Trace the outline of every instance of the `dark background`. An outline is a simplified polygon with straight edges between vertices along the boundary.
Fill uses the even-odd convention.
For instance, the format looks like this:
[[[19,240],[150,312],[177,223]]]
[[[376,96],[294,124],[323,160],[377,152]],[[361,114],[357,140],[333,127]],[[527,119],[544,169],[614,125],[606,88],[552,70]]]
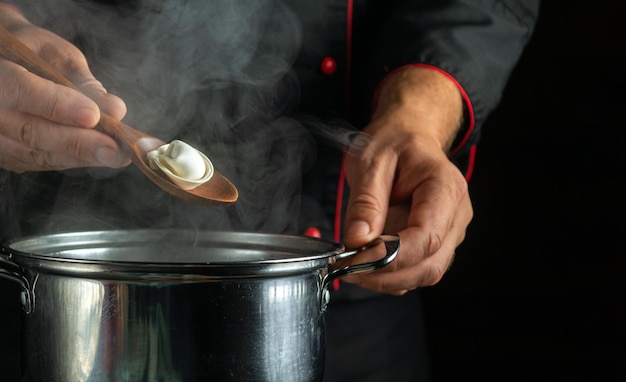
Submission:
[[[428,329],[435,382],[474,379],[486,381],[626,381],[626,167],[626,155],[622,147],[626,142],[626,1],[564,2],[545,0],[535,35],[513,75],[499,108],[487,123],[477,157],[477,165],[470,187],[474,202],[475,218],[451,268],[440,284],[424,290]],[[0,279],[0,381],[17,381],[19,356],[19,290],[14,283]]]
[[[435,381],[457,381],[469,377],[491,381],[626,381],[626,151],[626,1],[566,2],[547,0],[543,5],[535,35],[511,79],[499,108],[486,125],[478,152],[476,170],[470,184],[475,213],[466,241],[459,249],[451,270],[437,286],[425,290]]]

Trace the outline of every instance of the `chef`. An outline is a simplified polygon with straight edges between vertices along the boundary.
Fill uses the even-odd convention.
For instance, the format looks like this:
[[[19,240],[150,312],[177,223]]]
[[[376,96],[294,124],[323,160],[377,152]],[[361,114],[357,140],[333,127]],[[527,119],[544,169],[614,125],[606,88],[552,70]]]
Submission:
[[[133,1],[100,0],[84,1],[60,0],[52,6],[44,1],[0,5],[0,23],[79,85],[87,96],[57,86],[5,61],[0,62],[0,158],[3,213],[19,223],[3,229],[3,238],[71,228],[191,226],[305,234],[343,242],[349,247],[360,247],[383,233],[399,233],[402,245],[397,260],[384,269],[369,274],[346,276],[334,289],[327,313],[326,381],[419,381],[429,379],[418,288],[436,284],[445,274],[473,216],[468,187],[482,125],[498,103],[502,91],[533,30],[540,1],[518,0],[389,1],[353,0],[227,2],[159,0]],[[211,149],[207,154],[218,169],[230,176],[240,189],[240,199],[232,208],[202,213],[142,183],[115,140],[94,129],[101,109],[166,139],[178,138]],[[364,252],[354,262],[370,261],[373,254]],[[91,218],[83,219],[87,207]]]

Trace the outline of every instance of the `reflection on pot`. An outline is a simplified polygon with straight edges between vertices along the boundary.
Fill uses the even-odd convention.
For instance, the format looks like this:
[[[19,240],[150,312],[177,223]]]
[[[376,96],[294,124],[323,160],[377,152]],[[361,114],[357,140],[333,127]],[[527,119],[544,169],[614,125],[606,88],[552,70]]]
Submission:
[[[325,350],[325,325],[323,316],[329,296],[328,285],[334,280],[347,274],[371,271],[385,266],[396,257],[399,247],[398,237],[384,236],[371,245],[347,253],[342,244],[304,237],[227,232],[163,231],[147,230],[73,233],[37,237],[16,242],[0,251],[0,276],[17,281],[27,293],[23,318],[22,365],[23,381],[46,382],[100,382],[253,381],[284,380],[292,382],[320,381],[323,377]],[[345,258],[383,243],[385,256],[375,262],[332,268],[338,258]]]
[[[319,365],[324,361],[320,358],[323,354],[324,348],[322,325],[323,321],[322,312],[314,309],[306,310],[289,308],[293,304],[305,304],[310,296],[319,296],[321,283],[295,283],[290,280],[279,280],[267,285],[267,299],[259,303],[260,310],[265,313],[257,316],[263,321],[261,326],[272,329],[264,333],[265,337],[260,342],[264,348],[262,354],[274,356],[264,358],[265,369],[267,373],[265,381],[278,381],[286,375],[315,375],[315,370],[302,370],[313,365]],[[294,363],[293,351],[300,351],[298,357],[300,361]],[[301,340],[307,338],[310,342],[308,346]],[[316,306],[309,303],[309,306]]]
[[[34,319],[40,320],[44,325],[39,326],[37,332],[27,335],[28,340],[33,342],[32,346],[41,349],[37,358],[29,360],[35,364],[48,365],[64,365],[63,374],[67,381],[87,381],[94,370],[94,366],[99,350],[103,309],[102,303],[105,293],[103,285],[93,281],[78,280],[74,278],[57,278],[53,280],[46,277],[34,277],[33,294],[39,299],[32,314]],[[52,299],[57,299],[64,302],[53,307],[46,306],[46,302]],[[52,343],[58,351],[54,352],[44,351]],[[51,373],[45,368],[41,368],[42,378]]]

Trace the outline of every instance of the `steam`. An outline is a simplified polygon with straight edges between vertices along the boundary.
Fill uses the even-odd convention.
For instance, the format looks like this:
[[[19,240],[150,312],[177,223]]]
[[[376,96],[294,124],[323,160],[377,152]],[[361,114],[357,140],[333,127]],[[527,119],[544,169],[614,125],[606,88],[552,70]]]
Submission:
[[[236,1],[168,0],[147,0],[132,2],[121,11],[92,1],[59,0],[51,7],[41,0],[31,2],[25,13],[38,24],[50,29],[74,42],[86,53],[92,70],[110,92],[121,95],[130,107],[126,121],[160,137],[172,138],[188,125],[199,108],[208,119],[223,122],[227,108],[217,100],[209,97],[236,85],[239,92],[269,92],[289,70],[300,45],[299,26],[294,15],[278,2],[270,0],[247,2]],[[248,111],[255,108],[254,102],[238,106]]]
[[[369,145],[371,137],[367,134],[349,124],[347,121],[339,119],[327,120],[320,120],[317,116],[306,115],[299,116],[298,120],[309,129],[314,136],[325,145],[339,150],[343,150],[350,146],[353,153],[362,151]]]
[[[53,4],[46,0],[31,0],[22,6],[23,13],[34,23],[50,30],[75,43],[86,55],[93,73],[110,92],[123,98],[128,106],[127,123],[167,141],[181,139],[206,153],[218,170],[234,181],[240,192],[240,201],[229,207],[198,207],[175,199],[159,190],[132,166],[122,171],[84,170],[66,172],[58,185],[48,187],[49,209],[38,211],[39,221],[31,219],[33,230],[65,231],[104,228],[130,228],[186,227],[247,230],[271,232],[293,232],[296,228],[301,175],[315,160],[315,142],[309,130],[289,116],[299,102],[299,83],[290,69],[300,49],[301,31],[298,17],[278,0],[239,1],[235,0],[139,0],[114,8],[93,0],[57,0]],[[58,175],[33,174],[23,178],[16,188],[21,204],[26,205],[31,194],[28,187],[57,179]]]

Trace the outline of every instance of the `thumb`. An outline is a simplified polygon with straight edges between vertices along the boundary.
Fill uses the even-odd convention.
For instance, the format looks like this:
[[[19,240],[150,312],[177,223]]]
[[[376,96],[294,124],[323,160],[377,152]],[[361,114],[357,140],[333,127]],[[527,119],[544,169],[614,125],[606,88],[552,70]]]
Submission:
[[[382,158],[375,160],[368,160],[364,157],[347,155],[345,164],[346,176],[350,189],[350,193],[344,226],[344,242],[347,247],[353,248],[363,246],[382,234],[385,223],[395,168],[388,168],[393,161],[386,161]]]

